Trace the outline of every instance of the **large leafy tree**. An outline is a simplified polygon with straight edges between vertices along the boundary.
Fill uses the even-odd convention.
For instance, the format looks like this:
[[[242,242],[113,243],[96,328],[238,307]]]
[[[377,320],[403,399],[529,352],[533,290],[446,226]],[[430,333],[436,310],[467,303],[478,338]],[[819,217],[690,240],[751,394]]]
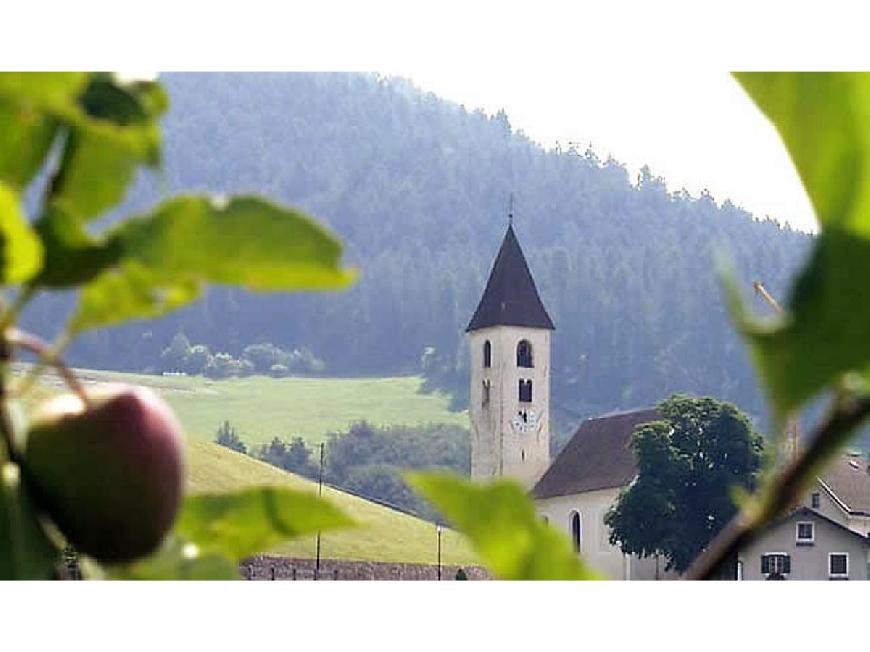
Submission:
[[[737,510],[733,497],[735,487],[752,489],[762,461],[762,438],[756,433],[747,417],[734,406],[711,398],[697,398],[674,395],[657,406],[662,420],[638,426],[631,442],[638,462],[638,477],[620,496],[604,519],[611,530],[610,540],[625,552],[642,556],[663,555],[667,560],[667,568],[685,571],[694,559],[735,514]]]

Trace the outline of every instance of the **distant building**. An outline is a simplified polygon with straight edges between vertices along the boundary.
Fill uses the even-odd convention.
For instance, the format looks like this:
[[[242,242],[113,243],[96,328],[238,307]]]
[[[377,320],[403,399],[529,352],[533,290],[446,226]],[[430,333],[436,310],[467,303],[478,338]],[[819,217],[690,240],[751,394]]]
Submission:
[[[621,491],[637,475],[636,464],[628,445],[634,426],[655,419],[655,410],[644,410],[586,420],[551,466],[549,453],[550,349],[554,325],[542,302],[512,226],[508,227],[481,299],[466,330],[469,335],[471,381],[470,410],[472,441],[471,478],[482,479],[504,476],[515,478],[531,491],[541,516],[570,535],[577,549],[591,565],[615,579],[653,579],[674,576],[664,572],[664,560],[626,555],[610,542],[603,516]]]
[[[630,485],[637,475],[637,464],[630,446],[633,431],[637,425],[657,420],[659,416],[655,409],[645,409],[586,419],[532,490],[538,511],[552,524],[568,534],[578,552],[582,553],[587,562],[613,579],[636,580],[671,579],[676,577],[675,572],[665,572],[665,559],[656,557],[642,558],[624,553],[609,541],[609,529],[604,521],[604,516],[617,499],[621,491]]]
[[[858,455],[846,455],[838,456],[816,481],[814,487],[806,496],[805,504],[794,510],[786,517],[771,524],[755,542],[739,552],[736,573],[737,579],[832,580],[870,580],[870,476],[870,461]]]
[[[472,442],[471,476],[476,480],[502,476],[514,477],[530,489],[549,466],[549,441],[550,346],[553,324],[542,303],[513,229],[509,225],[478,306],[466,330],[469,336],[471,363],[470,409]]]

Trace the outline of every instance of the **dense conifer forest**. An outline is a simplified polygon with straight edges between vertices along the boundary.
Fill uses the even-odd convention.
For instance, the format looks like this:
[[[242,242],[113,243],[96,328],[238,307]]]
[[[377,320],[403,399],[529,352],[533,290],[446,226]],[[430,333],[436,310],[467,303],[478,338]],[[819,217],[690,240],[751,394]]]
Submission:
[[[140,179],[122,210],[146,208],[165,195],[185,191],[257,192],[301,207],[334,229],[347,245],[346,260],[361,269],[360,281],[345,294],[277,295],[213,288],[200,303],[159,320],[107,330],[83,337],[70,354],[75,365],[140,371],[159,368],[161,353],[179,332],[212,351],[238,356],[250,345],[267,342],[288,351],[306,351],[323,363],[322,373],[333,375],[381,375],[424,373],[428,388],[451,391],[456,408],[467,402],[467,353],[464,333],[507,225],[508,196],[515,194],[514,225],[543,299],[555,323],[552,377],[557,422],[576,424],[580,416],[655,403],[676,390],[716,396],[760,417],[764,405],[743,347],[727,318],[713,260],[717,251],[729,258],[748,292],[751,280],[762,279],[773,294],[783,297],[811,237],[748,213],[723,198],[669,191],[652,170],[633,178],[619,162],[582,148],[545,149],[511,127],[507,114],[488,116],[418,90],[407,81],[362,74],[165,74],[172,105],[165,122],[165,167],[161,175]],[[29,327],[53,333],[72,300],[60,295],[39,302],[26,314]]]

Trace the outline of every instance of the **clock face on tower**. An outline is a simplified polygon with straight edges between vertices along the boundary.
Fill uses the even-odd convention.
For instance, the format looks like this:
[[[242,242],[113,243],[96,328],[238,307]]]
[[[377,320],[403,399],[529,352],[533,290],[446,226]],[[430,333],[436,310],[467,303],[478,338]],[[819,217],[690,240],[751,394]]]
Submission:
[[[538,426],[539,420],[538,416],[534,410],[529,409],[527,410],[520,410],[514,417],[511,422],[511,424],[514,430],[521,433],[533,432]]]

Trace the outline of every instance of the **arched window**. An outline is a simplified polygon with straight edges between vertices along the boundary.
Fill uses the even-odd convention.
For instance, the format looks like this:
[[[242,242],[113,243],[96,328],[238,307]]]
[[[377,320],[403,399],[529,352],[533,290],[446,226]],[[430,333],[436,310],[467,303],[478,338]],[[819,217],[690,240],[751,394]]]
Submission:
[[[491,383],[489,379],[482,381],[482,405],[486,406],[490,401]]]
[[[491,342],[487,339],[484,344],[483,351],[483,368],[491,368]]]
[[[529,341],[524,339],[519,342],[517,346],[517,366],[524,368],[533,368],[532,347]]]
[[[581,552],[582,542],[582,529],[581,516],[578,511],[573,511],[570,516],[571,536],[574,547],[577,552]]]
[[[524,403],[531,403],[533,399],[532,382],[531,380],[526,380],[520,379],[518,387],[519,398],[519,402]]]

